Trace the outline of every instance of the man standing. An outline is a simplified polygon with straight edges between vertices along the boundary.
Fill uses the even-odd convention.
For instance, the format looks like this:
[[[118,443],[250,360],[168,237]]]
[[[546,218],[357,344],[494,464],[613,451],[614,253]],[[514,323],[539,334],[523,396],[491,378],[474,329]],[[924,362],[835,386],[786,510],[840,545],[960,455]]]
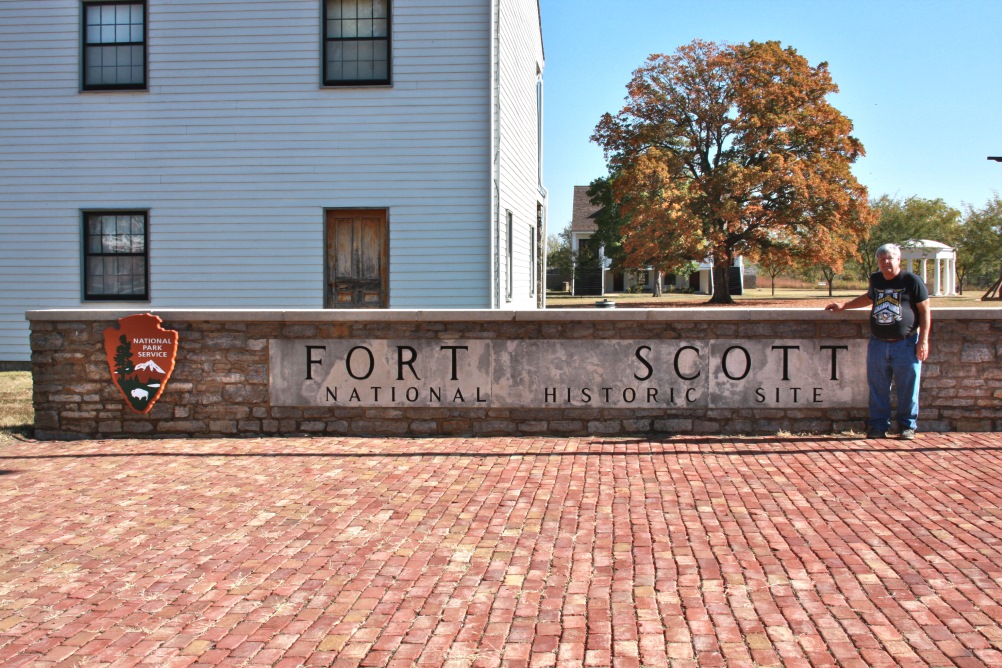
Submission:
[[[927,288],[917,275],[901,270],[901,249],[896,244],[884,244],[875,252],[879,271],[870,276],[868,292],[844,303],[835,302],[825,307],[827,311],[836,312],[872,305],[869,321],[871,332],[867,353],[867,374],[869,389],[869,422],[867,438],[885,438],[890,425],[891,411],[890,391],[892,380],[896,389],[897,405],[896,417],[902,440],[914,440],[917,425],[921,362],[928,358],[931,320]]]

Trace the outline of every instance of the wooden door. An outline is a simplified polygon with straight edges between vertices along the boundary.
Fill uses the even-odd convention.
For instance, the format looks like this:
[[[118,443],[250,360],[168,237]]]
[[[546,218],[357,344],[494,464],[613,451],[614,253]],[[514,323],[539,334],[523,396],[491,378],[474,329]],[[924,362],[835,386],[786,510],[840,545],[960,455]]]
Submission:
[[[332,210],[327,212],[326,227],[326,281],[325,308],[388,308],[388,236],[387,215],[385,210]]]

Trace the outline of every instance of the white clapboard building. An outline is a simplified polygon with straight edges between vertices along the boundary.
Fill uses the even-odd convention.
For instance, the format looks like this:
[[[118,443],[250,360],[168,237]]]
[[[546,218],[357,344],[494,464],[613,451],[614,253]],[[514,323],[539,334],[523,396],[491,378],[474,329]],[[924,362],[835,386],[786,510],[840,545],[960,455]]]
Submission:
[[[30,358],[25,310],[56,308],[156,309],[161,308],[425,308],[522,309],[540,306],[546,193],[542,183],[542,38],[537,0],[5,0],[0,3],[0,362],[25,362]]]

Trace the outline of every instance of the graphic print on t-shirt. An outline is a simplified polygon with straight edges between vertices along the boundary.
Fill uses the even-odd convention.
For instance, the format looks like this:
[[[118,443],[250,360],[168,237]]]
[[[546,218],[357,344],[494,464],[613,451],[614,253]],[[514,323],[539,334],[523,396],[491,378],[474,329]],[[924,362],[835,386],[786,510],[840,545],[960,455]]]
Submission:
[[[872,316],[877,324],[884,325],[889,325],[902,319],[901,308],[901,297],[904,290],[898,289],[877,289]]]

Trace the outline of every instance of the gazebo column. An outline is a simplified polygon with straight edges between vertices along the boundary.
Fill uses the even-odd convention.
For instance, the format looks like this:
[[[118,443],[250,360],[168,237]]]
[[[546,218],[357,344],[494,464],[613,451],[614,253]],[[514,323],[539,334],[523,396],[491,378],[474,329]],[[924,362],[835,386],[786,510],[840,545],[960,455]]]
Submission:
[[[957,250],[938,242],[926,240],[920,240],[902,249],[902,269],[910,272],[920,277],[927,288],[930,295],[937,296],[957,296]],[[935,274],[930,276],[931,271]]]

